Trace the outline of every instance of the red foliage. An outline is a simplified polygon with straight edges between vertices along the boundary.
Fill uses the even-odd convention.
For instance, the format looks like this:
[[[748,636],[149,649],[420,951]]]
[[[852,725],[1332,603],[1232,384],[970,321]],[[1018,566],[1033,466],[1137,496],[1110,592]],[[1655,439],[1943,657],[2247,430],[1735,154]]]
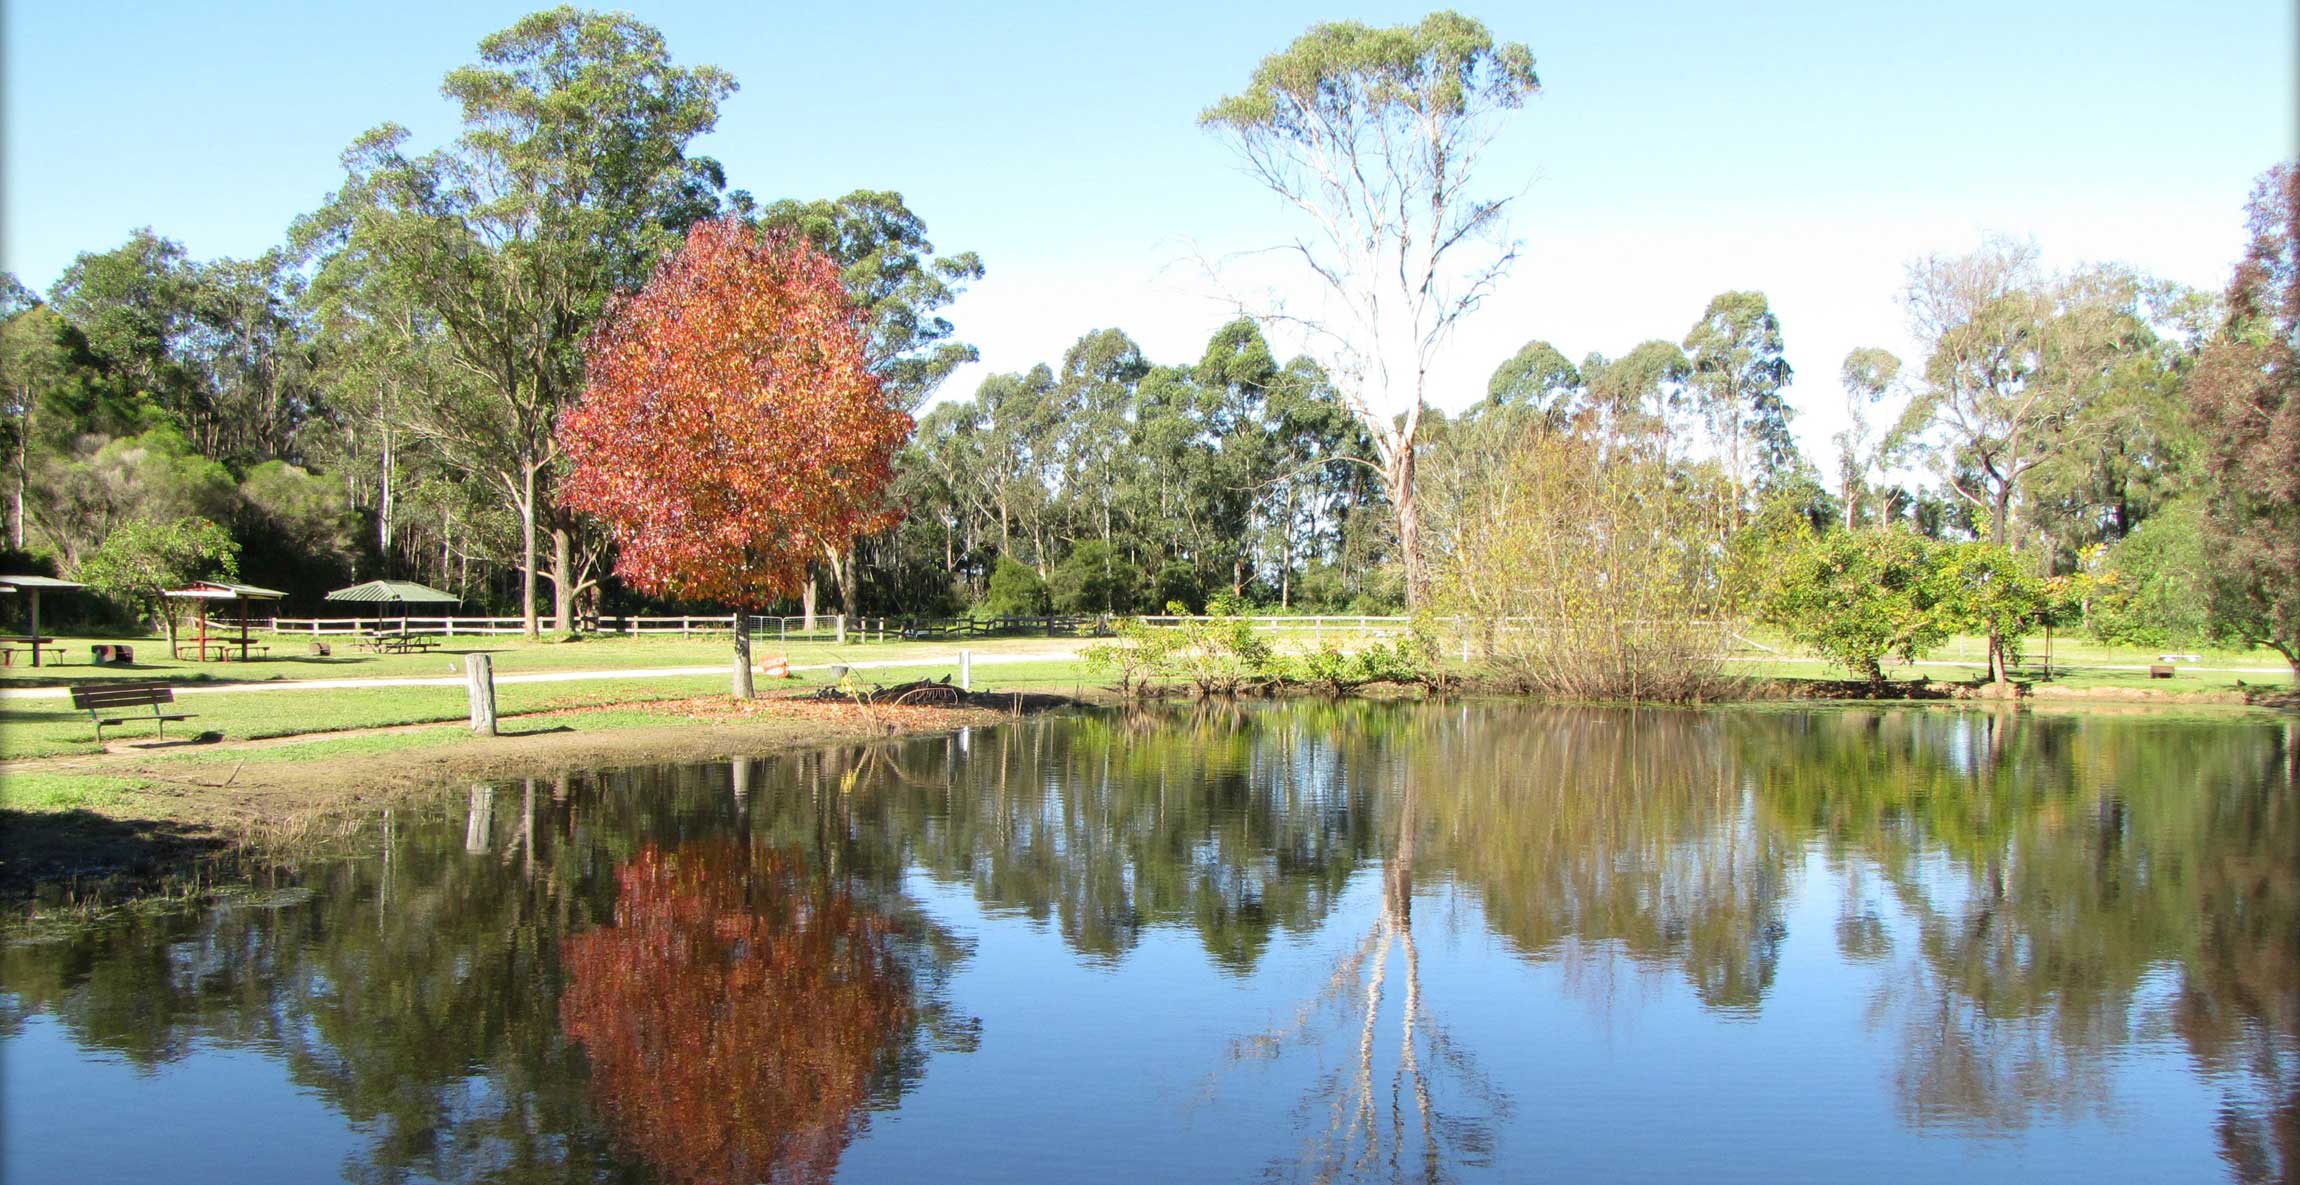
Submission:
[[[557,439],[574,464],[561,503],[606,521],[618,542],[617,574],[646,592],[753,606],[797,592],[822,547],[891,526],[898,516],[880,495],[892,479],[892,456],[911,430],[911,418],[889,405],[866,363],[867,338],[832,261],[800,240],[763,237],[735,218],[695,225],[683,249],[662,264],[643,290],[613,305],[586,344],[589,387],[560,423]]]
[[[651,845],[618,869],[620,889],[614,925],[571,936],[562,949],[570,981],[561,1003],[562,1026],[591,1060],[594,1094],[624,1140],[670,1180],[691,1183],[828,1180],[853,1133],[873,1076],[913,1018],[907,976],[890,950],[891,923],[809,873],[802,856],[720,841],[665,852]]]

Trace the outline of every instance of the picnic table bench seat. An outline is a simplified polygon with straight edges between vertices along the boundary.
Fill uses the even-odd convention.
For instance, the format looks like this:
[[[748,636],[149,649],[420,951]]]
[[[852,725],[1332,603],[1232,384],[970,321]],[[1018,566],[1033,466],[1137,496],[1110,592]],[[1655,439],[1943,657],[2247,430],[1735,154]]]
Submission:
[[[87,711],[96,726],[97,742],[102,743],[102,732],[105,727],[150,720],[155,722],[159,737],[164,737],[165,722],[193,719],[191,714],[162,712],[160,706],[174,704],[173,688],[163,683],[135,683],[131,684],[87,685],[70,688],[74,708]],[[115,712],[134,707],[150,707],[150,716],[140,714],[105,716],[106,712]]]

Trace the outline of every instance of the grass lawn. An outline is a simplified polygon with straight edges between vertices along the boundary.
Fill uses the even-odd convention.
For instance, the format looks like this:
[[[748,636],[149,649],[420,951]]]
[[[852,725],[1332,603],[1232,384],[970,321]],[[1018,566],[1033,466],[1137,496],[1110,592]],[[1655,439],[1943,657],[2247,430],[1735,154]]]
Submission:
[[[355,649],[346,637],[325,638],[334,653],[325,658],[307,653],[312,638],[290,634],[266,638],[271,655],[246,662],[197,662],[170,657],[165,639],[64,637],[61,663],[44,657],[42,667],[32,668],[23,652],[16,655],[16,665],[0,668],[0,687],[58,686],[97,681],[159,681],[177,684],[255,682],[285,680],[442,677],[460,674],[464,655],[488,653],[498,675],[561,671],[631,669],[726,665],[732,649],[727,635],[597,637],[578,642],[528,642],[511,635],[446,638],[440,648],[424,653],[381,655]],[[955,656],[961,645],[948,642],[797,642],[783,648],[771,635],[753,640],[755,656],[786,653],[793,664],[882,661],[907,655]],[[968,641],[964,647],[978,654],[1034,651],[1072,644],[1061,640],[1016,636]],[[91,666],[89,646],[102,642],[124,642],[134,647],[138,662],[129,666]]]
[[[170,739],[212,732],[232,741],[468,720],[466,692],[459,686],[219,691],[179,697],[175,708],[197,718],[168,725]],[[507,731],[517,731],[521,718],[563,710],[652,703],[727,692],[728,676],[708,675],[534,683],[498,683],[498,711]],[[87,713],[73,709],[68,699],[0,699],[0,760],[89,753],[95,749],[95,731]],[[978,689],[1066,690],[1094,682],[1078,663],[1068,661],[978,665],[973,685]],[[863,683],[883,685],[953,674],[953,662],[937,658],[912,667],[856,672]],[[816,671],[788,680],[762,679],[762,692],[822,686],[827,673]],[[133,742],[154,736],[151,724],[129,724],[106,729],[106,738]],[[894,643],[872,655],[838,654],[849,661],[893,657]],[[298,746],[278,751],[300,759],[314,751]],[[664,724],[667,718],[650,714],[642,723]],[[681,664],[626,661],[624,666]],[[602,723],[591,713],[573,719]],[[717,659],[726,659],[723,642]]]
[[[2230,691],[2239,687],[2287,689],[2293,684],[2290,666],[2279,653],[2264,647],[2249,649],[2205,648],[2178,651],[2184,659],[2171,663],[2176,672],[2171,679],[2150,679],[2146,668],[2171,651],[2102,644],[2082,635],[2056,635],[2051,646],[2051,684],[2077,688],[2111,687],[2179,691]],[[1844,667],[1800,656],[1794,645],[1780,638],[1752,632],[1748,638],[1778,652],[1777,656],[1752,647],[1743,649],[1727,667],[1729,673],[1766,678],[1845,679],[1853,677]],[[1896,682],[1926,676],[1937,682],[1973,680],[1986,672],[1986,639],[1968,636],[1951,639],[1925,656],[1925,661],[1913,667],[1888,664],[1887,675]],[[2026,640],[2022,662],[2011,671],[2017,681],[2046,683],[2045,644],[2041,635]],[[2187,654],[2196,654],[2196,663],[2184,661]]]

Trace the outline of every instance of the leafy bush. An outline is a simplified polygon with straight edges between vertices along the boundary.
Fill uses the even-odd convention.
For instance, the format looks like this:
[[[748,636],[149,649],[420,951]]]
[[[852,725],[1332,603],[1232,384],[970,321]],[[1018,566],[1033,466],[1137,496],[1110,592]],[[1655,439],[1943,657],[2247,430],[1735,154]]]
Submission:
[[[1203,607],[1205,600],[1204,589],[1198,573],[1193,566],[1178,560],[1169,560],[1158,568],[1151,581],[1151,604],[1161,606],[1180,604],[1187,612],[1196,613]]]
[[[1187,618],[1175,627],[1171,665],[1176,674],[1190,683],[1202,697],[1232,696],[1255,685],[1265,686],[1284,680],[1286,667],[1268,640],[1245,615],[1248,606],[1225,593],[1210,599],[1205,616]],[[1182,606],[1170,603],[1168,613],[1180,616]]]
[[[1902,526],[1891,526],[1813,533],[1808,527],[1791,530],[1769,552],[1770,577],[1757,589],[1760,618],[1785,630],[1799,644],[1842,665],[1875,687],[1883,682],[1882,659],[1891,654],[1910,662],[1946,638],[1950,622],[1940,598],[1944,590],[1935,578],[1934,547]]]
[[[1001,555],[991,575],[981,609],[992,616],[1036,616],[1051,612],[1051,603],[1046,586],[1035,570],[1005,555]]]
[[[1344,653],[1330,641],[1296,658],[1289,664],[1291,677],[1339,696],[1352,694],[1370,685],[1384,683],[1433,687],[1443,683],[1442,665],[1436,661],[1434,635],[1418,630],[1391,644],[1376,643],[1352,653]]]
[[[1066,613],[1093,614],[1125,613],[1132,610],[1141,578],[1139,569],[1101,540],[1088,540],[1077,545],[1052,573],[1049,589],[1055,607]]]
[[[2097,574],[2084,618],[2089,631],[2102,640],[2153,648],[2204,641],[2212,636],[2210,617],[2210,575],[2205,554],[2203,513],[2198,501],[2184,497],[2161,510],[2096,559]]]
[[[1120,624],[1112,641],[1094,643],[1080,652],[1089,669],[1107,673],[1115,677],[1115,690],[1131,699],[1146,694],[1157,680],[1170,677],[1173,671],[1174,651],[1182,636],[1179,631],[1145,624],[1138,619],[1130,619]]]

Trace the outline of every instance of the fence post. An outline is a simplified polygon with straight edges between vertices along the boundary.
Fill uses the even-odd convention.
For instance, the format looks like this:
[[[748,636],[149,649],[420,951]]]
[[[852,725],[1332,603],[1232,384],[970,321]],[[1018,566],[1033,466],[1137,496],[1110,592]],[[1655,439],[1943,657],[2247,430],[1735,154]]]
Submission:
[[[471,724],[473,732],[491,736],[497,735],[496,702],[492,680],[491,657],[484,652],[466,656],[465,664]]]
[[[778,626],[778,641],[779,647],[787,650],[787,618],[778,616],[777,620]]]
[[[443,619],[445,623],[445,635],[451,638],[455,636],[455,618],[450,616]]]
[[[835,642],[839,645],[845,645],[847,638],[847,615],[843,611],[835,617]]]
[[[971,651],[962,649],[960,653],[960,688],[962,692],[971,691]]]

